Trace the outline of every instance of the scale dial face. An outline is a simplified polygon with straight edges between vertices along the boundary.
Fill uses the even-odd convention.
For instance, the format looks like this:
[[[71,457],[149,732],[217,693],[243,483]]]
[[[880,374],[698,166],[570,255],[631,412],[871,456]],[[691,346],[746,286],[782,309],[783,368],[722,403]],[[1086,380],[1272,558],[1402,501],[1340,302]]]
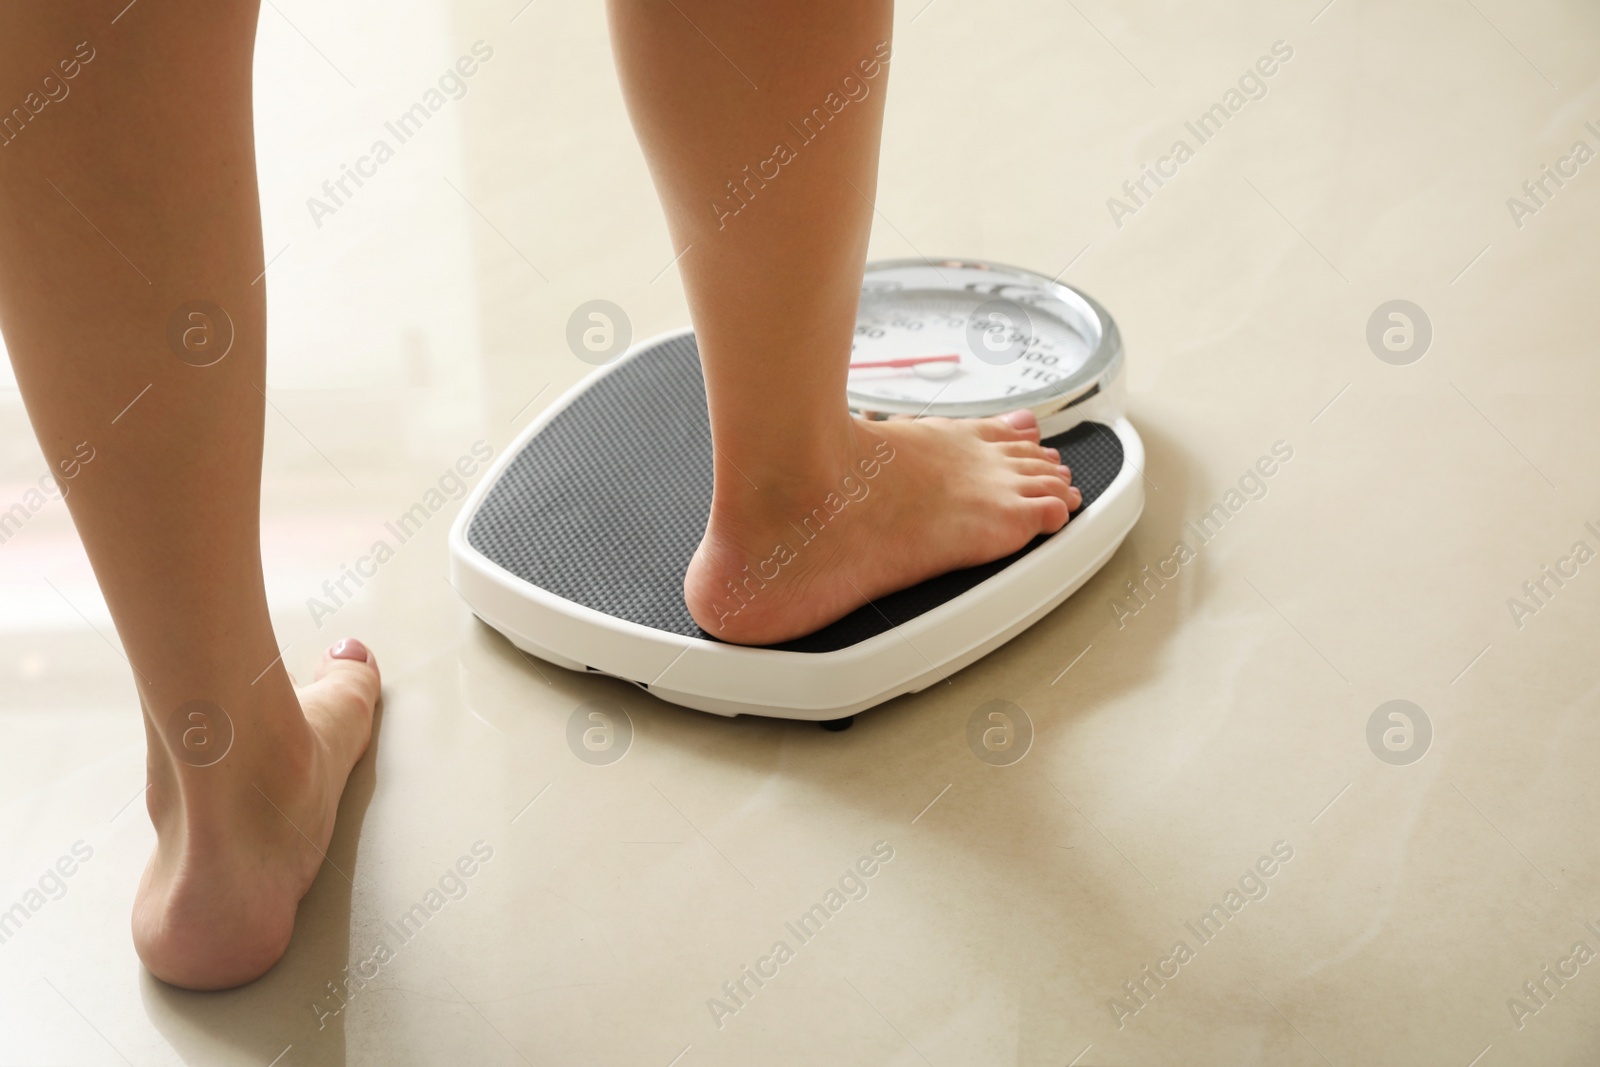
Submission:
[[[863,282],[847,387],[851,408],[864,415],[881,417],[893,414],[983,417],[1027,407],[1046,417],[1091,393],[1120,368],[1121,346],[1116,327],[1104,310],[1078,291],[1026,270],[976,262],[907,260],[868,265]]]

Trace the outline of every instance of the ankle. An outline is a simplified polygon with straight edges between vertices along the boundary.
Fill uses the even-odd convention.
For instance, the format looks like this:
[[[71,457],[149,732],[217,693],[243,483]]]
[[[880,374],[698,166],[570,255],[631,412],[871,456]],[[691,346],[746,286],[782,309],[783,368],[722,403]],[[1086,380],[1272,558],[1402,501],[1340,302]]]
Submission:
[[[736,418],[713,419],[714,466],[718,493],[731,493],[731,500],[746,504],[753,495],[763,499],[801,494],[821,483],[846,466],[857,449],[855,420],[843,406],[825,416],[794,410],[778,413],[762,413],[760,419],[747,412]]]
[[[198,702],[186,712],[170,712],[166,723],[157,722],[161,737],[152,740],[147,757],[147,808],[159,834],[180,830],[186,839],[237,828],[240,820],[260,816],[264,796],[280,808],[301,798],[316,781],[319,751],[293,691],[286,686],[287,697],[269,691],[256,700],[235,701],[230,710]]]
[[[791,450],[785,448],[773,453],[770,440],[762,451],[748,457],[741,452],[737,467],[719,450],[709,528],[715,534],[741,539],[742,533],[764,534],[773,528],[796,521],[833,498],[850,499],[862,494],[881,471],[884,460],[893,456],[893,448],[864,421],[847,415],[840,434],[820,432]]]

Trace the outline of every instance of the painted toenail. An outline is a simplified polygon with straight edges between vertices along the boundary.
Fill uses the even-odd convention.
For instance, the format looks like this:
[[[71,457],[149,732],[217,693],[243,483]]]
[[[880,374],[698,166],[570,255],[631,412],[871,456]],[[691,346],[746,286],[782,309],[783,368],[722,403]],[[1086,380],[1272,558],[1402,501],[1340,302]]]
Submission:
[[[1015,428],[1023,429],[1036,425],[1036,419],[1032,412],[1027,410],[1019,410],[1005,414],[1002,418]]]
[[[361,661],[370,661],[370,652],[362,642],[353,638],[341,639],[330,651],[332,658]]]

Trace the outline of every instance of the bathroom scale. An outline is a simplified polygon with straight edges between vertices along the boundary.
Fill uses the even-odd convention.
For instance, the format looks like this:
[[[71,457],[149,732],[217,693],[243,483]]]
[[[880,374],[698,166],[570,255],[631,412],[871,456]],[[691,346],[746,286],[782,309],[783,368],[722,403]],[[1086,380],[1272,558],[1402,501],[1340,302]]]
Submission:
[[[458,515],[450,534],[452,581],[477,616],[523,651],[560,667],[612,676],[675,704],[727,716],[749,714],[842,724],[864,709],[942,681],[1036,623],[1089,579],[1112,555],[1142,513],[1143,442],[1123,414],[1123,350],[1117,326],[1103,307],[1078,290],[1029,271],[985,262],[918,260],[869,263],[864,275],[848,380],[849,406],[862,417],[930,416],[985,417],[1027,407],[1038,416],[1045,445],[1058,449],[1083,497],[1067,525],[1001,560],[943,575],[872,601],[819,631],[773,646],[751,647],[722,642],[696,625],[684,602],[681,584],[710,512],[713,460],[704,383],[693,332],[688,328],[646,340],[591,373],[543,412],[496,461]]]

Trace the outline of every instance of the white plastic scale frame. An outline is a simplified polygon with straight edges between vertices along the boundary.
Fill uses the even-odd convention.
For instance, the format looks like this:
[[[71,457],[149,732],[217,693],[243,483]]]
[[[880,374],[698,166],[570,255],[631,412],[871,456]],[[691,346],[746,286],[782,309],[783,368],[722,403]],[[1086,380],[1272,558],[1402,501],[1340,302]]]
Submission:
[[[476,614],[521,650],[566,669],[615,676],[672,703],[725,716],[745,714],[813,721],[839,720],[903,694],[918,692],[983,657],[1039,620],[1079,588],[1110,558],[1142,513],[1144,451],[1140,437],[1122,413],[1121,344],[1116,325],[1097,303],[1067,286],[1053,285],[1081,314],[1074,316],[1105,372],[1074,390],[1083,399],[1049,415],[1040,426],[1046,438],[1089,419],[1106,425],[1121,441],[1124,463],[1110,486],[1056,534],[1002,571],[960,595],[888,631],[837,651],[811,653],[739,646],[670,633],[614,617],[562,598],[519,578],[486,558],[468,543],[467,531],[488,492],[523,448],[583,392],[644,349],[691,330],[674,331],[636,344],[628,353],[591,373],[542,413],[499,458],[460,511],[450,533],[452,581]]]

